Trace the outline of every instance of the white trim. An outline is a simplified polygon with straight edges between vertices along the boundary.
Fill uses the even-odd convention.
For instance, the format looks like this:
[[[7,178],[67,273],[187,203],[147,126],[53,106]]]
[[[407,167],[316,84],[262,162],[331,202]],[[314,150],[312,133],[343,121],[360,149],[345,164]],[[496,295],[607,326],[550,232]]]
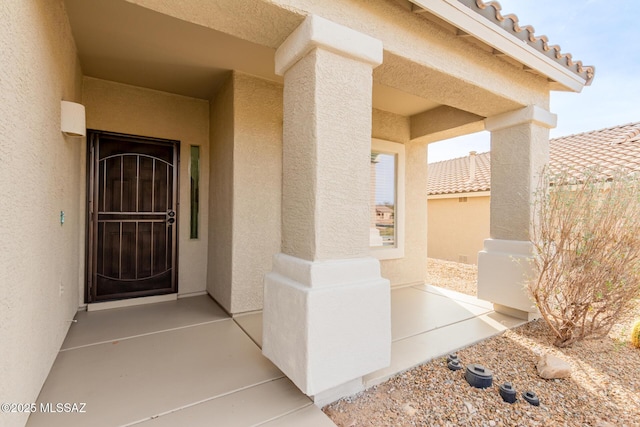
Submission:
[[[404,258],[405,228],[405,146],[402,144],[384,140],[372,138],[371,149],[381,153],[396,155],[397,160],[396,181],[396,196],[394,217],[395,219],[395,247],[371,247],[370,255],[380,260]]]
[[[510,33],[456,0],[409,0],[413,3],[496,49],[515,59],[521,63],[539,72],[575,92],[580,92],[586,84],[586,80],[516,37]]]
[[[479,191],[477,192],[453,193],[442,194],[434,195],[430,195],[426,198],[429,200],[436,199],[455,199],[461,197],[479,197],[490,196],[490,191]]]
[[[533,247],[530,241],[525,241],[515,240],[495,239],[489,238],[484,240],[484,252],[488,252],[524,256],[533,257]]]
[[[380,276],[380,262],[372,257],[323,261],[309,261],[281,253],[274,257],[273,270],[265,275],[264,285],[263,332],[262,352],[305,394],[327,398],[324,394],[334,397],[332,389],[382,368],[389,366],[391,350],[390,282]]]
[[[477,295],[479,299],[489,301],[495,304],[528,313],[536,313],[535,304],[530,300],[526,286],[527,278],[532,277],[532,262],[534,255],[533,245],[527,241],[523,241],[496,239],[484,239],[484,249],[478,253],[478,260]]]
[[[136,298],[134,298],[112,301],[93,303],[87,304],[87,311],[91,312],[116,308],[120,308],[155,303],[173,301],[177,300],[177,292],[172,294]]]
[[[315,406],[321,408],[340,399],[341,398],[347,396],[352,396],[364,390],[363,377],[359,377],[340,385],[319,393],[311,397]]]
[[[287,38],[280,46],[275,53],[275,72],[279,75],[284,75],[288,69],[315,48],[322,48],[340,55],[363,62],[375,67],[382,63],[383,55],[382,41],[315,15],[309,15]]]
[[[188,293],[178,294],[177,297],[179,299],[194,297],[199,296],[208,295],[208,292],[205,290],[201,291],[197,291]]]
[[[535,105],[531,105],[524,108],[489,117],[485,119],[485,129],[489,131],[495,131],[526,123],[534,123],[547,128],[554,128],[557,124],[557,115]]]
[[[321,261],[310,261],[282,253],[273,256],[273,268],[272,273],[286,277],[307,288],[324,288],[339,285],[364,281],[374,281],[380,278],[380,263],[376,258],[368,257]]]

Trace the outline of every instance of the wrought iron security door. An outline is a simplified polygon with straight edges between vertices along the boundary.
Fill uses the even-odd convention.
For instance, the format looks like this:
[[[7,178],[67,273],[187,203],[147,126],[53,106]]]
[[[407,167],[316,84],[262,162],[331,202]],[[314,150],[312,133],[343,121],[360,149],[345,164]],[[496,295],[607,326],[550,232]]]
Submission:
[[[89,166],[90,170],[89,193],[89,241],[87,302],[93,302],[170,293],[177,292],[177,220],[178,142],[95,131],[90,131],[89,136]]]

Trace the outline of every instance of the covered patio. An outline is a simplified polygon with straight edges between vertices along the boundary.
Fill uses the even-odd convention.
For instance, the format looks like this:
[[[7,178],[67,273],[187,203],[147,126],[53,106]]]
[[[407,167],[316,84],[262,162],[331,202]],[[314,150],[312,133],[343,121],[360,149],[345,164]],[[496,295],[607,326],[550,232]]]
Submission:
[[[29,418],[28,426],[154,426],[293,426],[318,427],[335,425],[281,371],[261,354],[262,316],[260,312],[230,318],[209,296],[197,296],[174,301],[99,311],[78,313],[38,399],[38,411]],[[367,376],[364,381],[368,387],[382,382],[397,373],[436,357],[496,334],[522,322],[493,311],[491,305],[463,294],[427,285],[396,288],[392,292],[392,365]],[[82,413],[42,413],[39,407],[48,403],[83,403]]]
[[[528,229],[537,174],[548,160],[548,136],[557,119],[548,109],[551,90],[578,92],[592,80],[594,72],[501,12],[498,3],[479,0],[322,0],[36,0],[10,3],[0,13],[9,26],[0,31],[0,41],[10,47],[4,61],[1,135],[7,168],[0,168],[4,185],[0,205],[8,214],[2,223],[0,339],[3,345],[0,397],[7,402],[57,403],[87,401],[89,414],[33,414],[31,424],[69,424],[90,415],[92,424],[172,423],[171,418],[213,412],[245,424],[284,423],[306,413],[321,415],[298,390],[319,404],[351,394],[425,360],[482,338],[516,322],[506,315],[528,319],[534,309],[523,290],[525,267],[532,256]],[[426,286],[428,143],[486,129],[492,133],[491,234],[479,258],[478,296],[494,305],[472,301]],[[112,302],[169,296],[178,301],[95,313],[81,311]],[[381,201],[371,173],[380,157],[390,161]],[[273,386],[287,397],[261,409],[261,400],[245,397]],[[393,223],[376,230],[375,204],[393,208]],[[11,425],[25,425],[27,414],[17,414]],[[67,127],[69,110],[79,127]]]

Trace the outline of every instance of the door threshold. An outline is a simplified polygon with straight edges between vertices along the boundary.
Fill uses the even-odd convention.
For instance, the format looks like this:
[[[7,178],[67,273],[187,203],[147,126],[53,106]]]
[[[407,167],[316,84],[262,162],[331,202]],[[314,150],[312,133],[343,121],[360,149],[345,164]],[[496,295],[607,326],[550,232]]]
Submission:
[[[126,299],[114,301],[110,301],[87,304],[87,311],[97,311],[118,308],[149,304],[153,303],[173,301],[177,300],[177,293],[173,293],[171,294],[161,295]]]

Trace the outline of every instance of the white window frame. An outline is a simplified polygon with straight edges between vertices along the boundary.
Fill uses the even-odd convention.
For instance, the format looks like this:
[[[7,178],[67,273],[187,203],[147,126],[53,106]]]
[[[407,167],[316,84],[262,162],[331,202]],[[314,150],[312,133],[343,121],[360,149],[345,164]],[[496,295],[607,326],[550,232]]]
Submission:
[[[405,230],[405,148],[404,144],[397,143],[380,139],[372,138],[371,147],[371,152],[376,152],[395,155],[396,159],[396,182],[395,197],[396,195],[394,216],[395,220],[395,247],[370,247],[370,252],[372,256],[380,260],[399,259],[404,257]]]

